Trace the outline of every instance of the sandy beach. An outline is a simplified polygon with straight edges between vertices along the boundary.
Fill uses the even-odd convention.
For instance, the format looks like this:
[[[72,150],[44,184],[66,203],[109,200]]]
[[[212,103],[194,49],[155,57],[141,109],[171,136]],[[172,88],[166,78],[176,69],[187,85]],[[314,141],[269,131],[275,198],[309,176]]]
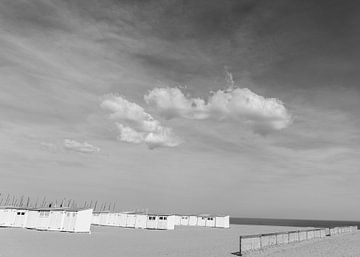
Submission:
[[[84,256],[115,257],[123,256],[130,257],[163,257],[167,256],[182,257],[211,257],[236,256],[232,254],[238,251],[238,239],[239,235],[284,231],[297,229],[292,227],[257,226],[248,225],[234,225],[229,229],[215,229],[188,227],[180,227],[173,231],[153,231],[93,226],[91,234],[73,234],[57,232],[42,232],[23,229],[16,229],[4,228],[0,229],[0,240],[1,244],[0,257],[63,257],[67,256],[76,257]],[[356,233],[329,238],[267,249],[265,251],[248,254],[245,256],[273,256],[278,257],[286,256],[317,257],[360,256],[360,233]]]

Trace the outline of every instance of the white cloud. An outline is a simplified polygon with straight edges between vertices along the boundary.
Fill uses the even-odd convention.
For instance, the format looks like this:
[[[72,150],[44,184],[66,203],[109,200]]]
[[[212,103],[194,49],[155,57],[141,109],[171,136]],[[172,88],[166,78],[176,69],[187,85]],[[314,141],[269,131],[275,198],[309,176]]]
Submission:
[[[74,140],[68,139],[64,139],[64,147],[69,150],[84,153],[88,153],[99,152],[100,150],[101,149],[97,147],[86,142],[81,143]]]
[[[144,141],[144,133],[139,132],[131,128],[132,127],[124,126],[124,125],[120,123],[116,123],[118,129],[120,133],[118,137],[119,140],[122,141],[130,143],[140,143]]]
[[[152,149],[158,147],[174,147],[180,144],[181,142],[173,133],[171,129],[165,127],[161,127],[160,129],[155,132],[148,133],[145,138],[145,142],[151,150]]]
[[[146,143],[150,149],[158,147],[174,147],[180,144],[181,142],[177,136],[173,133],[171,128],[164,127],[140,106],[138,104],[131,102],[120,96],[109,95],[105,98],[101,104],[102,108],[111,112],[109,118],[116,121],[116,125],[119,131],[118,139],[121,141],[131,143]]]
[[[266,98],[257,94],[246,88],[237,88],[231,87],[226,90],[220,90],[211,93],[207,101],[200,98],[193,98],[185,96],[179,88],[155,88],[144,96],[146,103],[153,105],[162,116],[169,119],[179,117],[190,119],[205,119],[212,118],[220,120],[232,120],[241,121],[248,125],[258,132],[264,132],[270,130],[280,130],[289,126],[292,120],[291,116],[281,101],[275,98]]]

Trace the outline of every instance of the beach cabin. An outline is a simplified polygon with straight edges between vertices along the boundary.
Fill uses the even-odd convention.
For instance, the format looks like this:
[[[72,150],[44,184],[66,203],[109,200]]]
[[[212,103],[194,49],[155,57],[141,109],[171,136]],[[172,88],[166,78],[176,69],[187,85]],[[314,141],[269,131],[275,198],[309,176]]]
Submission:
[[[40,230],[61,231],[62,229],[65,213],[66,208],[55,208],[48,207],[44,208],[40,208],[32,210],[31,216],[32,216],[28,226],[30,226],[38,230]],[[34,224],[37,217],[37,220],[36,225]],[[32,212],[37,212],[38,214],[37,216],[35,213]]]
[[[208,216],[206,220],[206,222],[205,226],[208,227],[215,227],[215,217],[211,216]]]
[[[147,217],[149,216],[143,213],[138,213],[137,215],[136,213],[135,228],[139,228],[143,229],[146,228],[147,222]]]
[[[188,216],[180,216],[180,225],[183,226],[188,226],[189,225],[189,221],[190,217]]]
[[[99,225],[108,225],[109,215],[109,211],[102,211],[104,212],[100,212],[99,215]]]
[[[207,216],[208,215],[199,215],[197,218],[197,226],[205,227],[206,226]]]
[[[117,213],[110,213],[112,212],[108,213],[108,219],[106,225],[111,226],[116,226]]]
[[[25,223],[25,228],[31,229],[35,229],[37,225],[39,217],[39,212],[35,210],[31,209],[28,210],[26,225]]]
[[[19,228],[25,227],[27,220],[28,214],[28,210],[26,209],[17,209],[15,213],[16,213],[13,225],[11,226],[14,227],[21,227]]]
[[[49,226],[50,220],[50,209],[38,209],[39,215],[37,223],[35,228],[38,230],[47,230]]]
[[[125,213],[117,213],[117,216],[116,225],[122,227],[126,227],[127,219],[127,214]]]
[[[174,225],[177,226],[181,225],[181,215],[176,215],[178,214],[174,215]]]
[[[61,231],[71,232],[82,233],[90,233],[90,229],[92,217],[92,213],[93,211],[92,209],[82,208],[72,208],[70,209],[66,209],[63,224]]]
[[[100,225],[100,213],[98,212],[93,212],[91,224],[96,225]]]
[[[174,230],[175,226],[175,215],[156,215],[158,216],[158,220],[157,229],[162,230]]]
[[[189,217],[189,221],[188,225],[191,226],[196,226],[198,222],[198,217],[195,215],[190,215]]]
[[[127,213],[126,222],[126,227],[129,228],[135,228],[136,220],[136,213],[127,212],[126,215]]]
[[[158,223],[158,219],[157,215],[149,215],[147,216],[146,227],[148,229],[157,229]]]
[[[230,217],[228,216],[216,216],[215,219],[215,227],[218,228],[230,228]]]
[[[63,226],[66,212],[65,209],[61,208],[57,209],[51,209],[49,212],[49,218],[48,229],[46,230],[55,231],[62,231]]]
[[[16,207],[8,206],[0,206],[0,227],[10,227],[14,225],[17,212]]]

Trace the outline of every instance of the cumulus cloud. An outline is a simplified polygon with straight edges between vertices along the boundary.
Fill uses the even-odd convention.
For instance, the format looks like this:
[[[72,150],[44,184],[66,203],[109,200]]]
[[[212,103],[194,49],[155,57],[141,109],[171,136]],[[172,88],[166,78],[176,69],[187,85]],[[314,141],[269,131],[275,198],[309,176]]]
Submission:
[[[230,87],[229,89],[212,92],[207,101],[200,98],[192,98],[187,96],[178,88],[164,87],[166,88],[155,88],[148,93],[144,98],[147,104],[154,106],[157,110],[159,114],[168,119],[180,117],[190,119],[207,119],[211,118],[221,120],[232,120],[241,121],[248,125],[258,132],[265,132],[271,130],[280,130],[289,126],[292,120],[291,116],[281,101],[275,98],[266,98],[257,94],[246,88],[242,88]]]
[[[84,153],[88,153],[99,152],[100,150],[101,149],[97,147],[86,142],[81,143],[74,140],[68,139],[64,139],[64,147],[69,150]]]
[[[101,102],[101,107],[106,110],[111,112],[109,118],[116,121],[116,125],[119,131],[118,140],[125,142],[138,144],[140,143],[144,143],[151,149],[158,147],[174,147],[180,144],[181,142],[177,136],[173,133],[172,129],[161,125],[159,121],[155,119],[140,106],[137,104],[129,101],[121,96],[109,95]]]

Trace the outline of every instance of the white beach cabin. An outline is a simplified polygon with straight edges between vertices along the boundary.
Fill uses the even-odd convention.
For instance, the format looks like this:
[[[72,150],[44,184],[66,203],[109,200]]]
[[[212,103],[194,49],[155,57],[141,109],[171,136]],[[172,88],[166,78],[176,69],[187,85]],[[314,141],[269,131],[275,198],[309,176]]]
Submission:
[[[99,215],[99,225],[108,225],[109,215],[109,211],[102,211],[104,212],[100,212]]]
[[[34,209],[29,209],[28,212],[27,220],[25,226],[25,228],[31,229],[35,229],[37,226],[37,225],[39,218],[39,211],[33,210]]]
[[[215,219],[215,227],[218,228],[230,228],[230,218],[227,214],[227,216],[216,216]]]
[[[126,225],[127,228],[135,228],[136,218],[136,213],[131,212],[127,212]]]
[[[175,214],[174,217],[174,225],[177,226],[181,225],[181,215]]]
[[[93,212],[91,224],[96,225],[100,225],[100,213],[98,212]]]
[[[180,225],[183,226],[188,226],[189,224],[189,222],[190,216],[182,216],[184,215],[180,216]]]
[[[63,225],[61,231],[71,232],[82,233],[90,233],[91,222],[92,218],[92,214],[93,210],[92,209],[84,208],[72,208],[66,210],[65,213]]]
[[[148,229],[157,229],[158,225],[158,216],[156,215],[149,215],[147,216],[146,227]]]
[[[175,226],[175,215],[159,214],[156,215],[158,220],[157,225],[157,229],[162,230],[174,230]]]
[[[196,226],[198,222],[198,217],[195,215],[190,215],[189,217],[189,221],[188,225],[191,226]]]
[[[19,227],[21,228],[26,226],[27,219],[28,215],[28,210],[26,209],[21,209],[21,208],[16,210],[16,213],[13,225],[11,226],[14,227]]]
[[[0,206],[0,227],[11,227],[13,226],[15,222],[15,218],[17,213],[16,207],[10,206]]]
[[[127,219],[127,214],[125,213],[117,213],[117,216],[116,225],[122,227],[126,227]]]
[[[206,221],[206,225],[204,226],[209,227],[215,227],[215,223],[216,217],[210,216],[208,216]]]
[[[138,228],[145,229],[147,224],[147,219],[148,215],[143,213],[137,213],[136,216],[135,224],[135,228]]]
[[[199,215],[197,218],[197,226],[205,227],[206,225],[207,217],[209,216],[205,215]]]

